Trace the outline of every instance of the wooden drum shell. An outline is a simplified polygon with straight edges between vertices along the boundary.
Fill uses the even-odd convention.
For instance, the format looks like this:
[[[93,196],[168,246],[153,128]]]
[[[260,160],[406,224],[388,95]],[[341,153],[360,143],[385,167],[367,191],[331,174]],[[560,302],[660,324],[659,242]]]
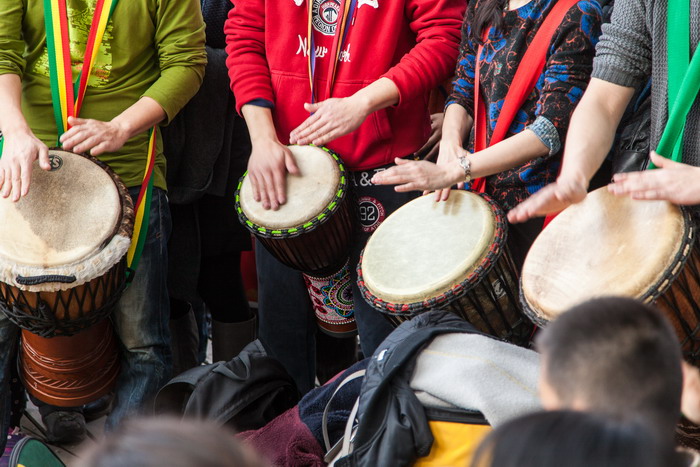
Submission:
[[[354,231],[354,214],[351,209],[347,196],[340,204],[336,212],[323,223],[319,224],[312,230],[308,230],[299,235],[286,237],[262,236],[256,237],[266,249],[281,262],[287,266],[315,276],[321,276],[331,274],[338,271],[347,260]]]
[[[47,339],[22,329],[22,343],[19,356],[20,364],[20,375],[27,390],[31,395],[44,402],[60,407],[77,407],[91,402],[108,393],[114,385],[120,369],[118,347],[110,320],[105,319],[86,330],[70,337],[60,336]]]

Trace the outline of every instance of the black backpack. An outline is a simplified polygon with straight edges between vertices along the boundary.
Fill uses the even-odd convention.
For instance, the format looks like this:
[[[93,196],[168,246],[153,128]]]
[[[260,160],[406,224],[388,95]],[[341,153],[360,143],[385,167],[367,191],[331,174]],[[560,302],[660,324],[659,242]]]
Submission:
[[[256,429],[260,428],[279,415],[296,405],[300,398],[299,393],[293,380],[278,361],[268,355],[261,342],[257,340],[247,345],[240,354],[228,362],[220,362],[193,368],[174,378],[161,389],[155,399],[155,414],[176,413],[186,417],[215,420],[221,424],[228,424],[240,431]]]
[[[463,319],[447,311],[432,311],[420,315],[402,324],[389,335],[377,349],[369,362],[364,379],[359,400],[350,416],[344,436],[328,454],[326,460],[331,462],[334,467],[412,466],[419,458],[428,456],[435,440],[429,423],[434,420],[451,420],[458,423],[488,425],[481,413],[461,410],[447,411],[427,410],[410,387],[410,380],[418,354],[437,336],[449,333],[466,333],[483,334]],[[353,420],[359,420],[358,424],[353,427]]]

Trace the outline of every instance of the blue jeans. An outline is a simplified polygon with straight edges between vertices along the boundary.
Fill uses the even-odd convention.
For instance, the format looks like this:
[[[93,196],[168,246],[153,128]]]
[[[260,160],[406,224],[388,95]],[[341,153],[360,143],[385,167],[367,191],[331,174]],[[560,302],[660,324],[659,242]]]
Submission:
[[[167,197],[163,190],[154,187],[150,211],[148,235],[134,279],[123,294],[112,315],[115,330],[120,339],[122,355],[121,362],[122,366],[117,382],[113,409],[107,419],[105,427],[107,431],[114,429],[125,417],[142,409],[144,403],[154,398],[157,392],[171,377],[172,364],[170,347],[169,318],[170,313],[167,289],[167,244],[171,229],[171,220]],[[138,195],[139,188],[130,188],[130,193],[135,202]]]
[[[131,284],[126,290],[114,310],[112,318],[116,332],[120,340],[121,360],[122,368],[116,384],[114,409],[106,421],[106,430],[113,429],[124,417],[141,409],[144,403],[152,399],[171,376],[171,359],[169,343],[169,305],[166,285],[167,263],[167,242],[171,227],[170,215],[166,195],[163,190],[154,188],[151,204],[148,235],[138,269]],[[0,313],[0,420],[0,451],[5,444],[10,415],[9,382],[11,365],[15,364],[10,356],[17,341],[19,328],[9,321],[4,314]],[[135,202],[139,188],[131,188],[130,193]]]

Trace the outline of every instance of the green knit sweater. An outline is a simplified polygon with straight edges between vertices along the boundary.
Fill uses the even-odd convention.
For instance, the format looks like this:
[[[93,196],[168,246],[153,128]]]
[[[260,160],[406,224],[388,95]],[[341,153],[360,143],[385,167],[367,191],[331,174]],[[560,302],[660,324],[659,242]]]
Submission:
[[[651,147],[656,148],[668,119],[667,74],[667,10],[668,0],[617,0],[615,4],[611,23],[602,26],[603,33],[597,46],[592,76],[616,84],[629,87],[637,87],[645,83],[651,75],[652,81]],[[700,106],[697,98],[687,118],[684,136],[683,161],[694,166],[700,166]],[[690,0],[690,15],[691,51],[694,52],[700,39],[700,0]]]

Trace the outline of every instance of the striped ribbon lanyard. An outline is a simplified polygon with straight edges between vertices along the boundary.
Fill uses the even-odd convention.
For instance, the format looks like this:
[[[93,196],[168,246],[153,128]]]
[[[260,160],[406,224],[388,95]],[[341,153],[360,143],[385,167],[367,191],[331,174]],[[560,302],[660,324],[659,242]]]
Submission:
[[[59,137],[70,128],[68,117],[78,117],[82,106],[89,78],[108,23],[119,0],[97,0],[91,26],[86,44],[85,53],[81,70],[74,83],[72,76],[71,57],[66,0],[44,0],[44,5],[47,47],[49,60],[50,82],[54,114],[58,132],[57,145],[60,145]],[[130,248],[127,254],[127,278],[130,283],[138,265],[147,233],[153,182],[152,174],[155,160],[157,135],[155,126],[150,132],[146,169],[136,205],[136,218],[134,231]]]
[[[326,98],[330,98],[337,70],[337,65],[348,34],[349,28],[354,22],[354,18],[356,10],[357,0],[342,0],[342,15],[338,18],[336,24],[340,25],[338,33],[334,37],[331,63],[329,63],[329,71],[326,92]],[[307,42],[309,49],[307,56],[308,58],[308,70],[311,93],[311,102],[316,103],[315,81],[316,63],[316,50],[313,32],[313,1],[307,0],[308,6],[308,17]]]
[[[686,118],[700,90],[700,53],[695,53],[691,62],[690,41],[690,2],[686,0],[669,0],[667,18],[668,88],[668,120],[656,150],[658,154],[678,162],[682,161],[682,142]],[[655,168],[654,164],[650,163],[650,168]]]

